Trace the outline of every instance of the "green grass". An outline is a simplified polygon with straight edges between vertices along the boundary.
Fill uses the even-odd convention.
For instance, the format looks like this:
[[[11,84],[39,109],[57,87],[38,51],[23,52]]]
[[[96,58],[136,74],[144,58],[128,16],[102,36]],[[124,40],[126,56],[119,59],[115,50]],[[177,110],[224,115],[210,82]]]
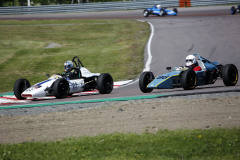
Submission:
[[[46,79],[45,74],[63,73],[63,65],[65,61],[70,60],[75,56],[79,57],[83,63],[91,72],[102,73],[108,72],[112,75],[114,80],[125,80],[134,78],[143,70],[143,58],[144,48],[150,33],[149,24],[133,20],[43,20],[39,21],[0,21],[0,93],[5,92],[12,91],[14,82],[19,78],[26,78],[33,84]],[[52,43],[57,43],[61,45],[61,47],[53,48],[44,48]]]
[[[4,144],[0,145],[0,159],[27,159],[31,160],[38,159],[71,159],[102,160],[137,159],[148,160],[146,159],[157,160],[189,159],[206,160],[240,160],[240,129],[234,128],[236,129],[222,129],[200,130],[177,130],[173,131],[165,130],[160,130],[157,134],[152,134],[147,132],[143,134],[122,134],[118,133],[107,135],[101,135],[92,137],[88,136],[77,138],[69,138],[61,141],[49,142],[26,142],[18,144]]]

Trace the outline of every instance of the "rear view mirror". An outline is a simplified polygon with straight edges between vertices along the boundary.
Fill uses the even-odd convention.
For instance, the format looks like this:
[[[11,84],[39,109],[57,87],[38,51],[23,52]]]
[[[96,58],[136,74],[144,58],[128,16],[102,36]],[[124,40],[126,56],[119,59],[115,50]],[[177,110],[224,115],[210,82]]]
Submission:
[[[172,69],[171,67],[166,67],[166,68],[168,71]]]

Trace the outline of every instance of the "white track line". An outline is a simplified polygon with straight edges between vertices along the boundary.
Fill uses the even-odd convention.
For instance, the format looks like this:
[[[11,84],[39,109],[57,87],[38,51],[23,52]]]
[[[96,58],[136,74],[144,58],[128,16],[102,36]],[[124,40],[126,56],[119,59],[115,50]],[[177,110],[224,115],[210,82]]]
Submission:
[[[152,39],[154,35],[154,26],[151,24],[153,23],[147,22],[150,26],[151,28],[151,34],[148,41],[147,48],[148,58],[144,68],[142,72],[149,71],[150,71],[150,66],[152,62],[152,58],[151,47]],[[120,87],[124,87],[128,85],[133,84],[139,81],[139,78],[138,78],[134,80],[131,80],[133,81],[125,85],[124,85]],[[146,21],[140,20],[137,21],[144,22]]]
[[[147,49],[148,53],[148,57],[147,61],[145,65],[145,67],[143,71],[143,72],[148,71],[150,71],[150,67],[152,60],[151,46],[152,40],[154,33],[154,28],[152,24],[153,23],[148,22],[148,23],[151,27],[151,33],[148,43]]]

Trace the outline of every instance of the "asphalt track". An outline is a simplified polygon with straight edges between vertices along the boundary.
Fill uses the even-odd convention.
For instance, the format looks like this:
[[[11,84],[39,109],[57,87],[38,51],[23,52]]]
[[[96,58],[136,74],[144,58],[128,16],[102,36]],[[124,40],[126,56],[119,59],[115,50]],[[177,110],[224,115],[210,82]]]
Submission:
[[[239,44],[240,36],[240,15],[230,15],[230,6],[219,6],[217,7],[205,7],[183,8],[179,8],[179,16],[172,17],[168,16],[163,17],[153,16],[146,18],[142,16],[142,10],[126,11],[99,12],[83,13],[50,14],[34,15],[28,15],[0,16],[0,20],[9,19],[22,20],[55,19],[129,19],[145,21],[153,26],[154,30],[151,44],[146,45],[145,54],[145,63],[147,62],[150,50],[152,58],[149,68],[154,74],[156,76],[167,72],[166,69],[167,66],[182,66],[185,62],[185,57],[189,54],[198,53],[208,59],[221,62],[223,64],[227,64],[231,63],[236,65],[239,71],[240,69],[240,48]],[[30,104],[34,104],[62,102],[88,100],[109,99],[123,97],[132,97],[156,95],[181,95],[222,92],[235,91],[240,91],[239,81],[236,86],[230,87],[225,87],[221,79],[217,80],[216,84],[198,87],[194,90],[186,91],[181,88],[175,89],[169,89],[155,90],[151,93],[145,94],[140,91],[138,85],[138,78],[137,76],[134,82],[122,87],[113,90],[112,94],[104,95],[99,94],[93,95],[76,96],[64,99],[55,99],[35,101],[31,101]]]

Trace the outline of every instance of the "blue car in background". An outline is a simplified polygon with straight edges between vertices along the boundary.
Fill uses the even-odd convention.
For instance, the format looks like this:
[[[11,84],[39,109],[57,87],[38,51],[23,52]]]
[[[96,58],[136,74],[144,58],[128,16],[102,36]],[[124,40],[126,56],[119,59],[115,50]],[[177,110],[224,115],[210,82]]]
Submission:
[[[236,6],[238,7],[232,6],[231,9],[231,14],[233,15],[240,12],[240,5]]]
[[[175,8],[172,10],[167,10],[167,7],[161,7],[161,5],[156,5],[151,8],[148,8],[143,11],[143,13],[144,17],[148,17],[150,15],[164,16],[167,15],[177,16],[178,15],[178,11],[177,8]]]
[[[176,67],[172,69],[171,67],[167,67],[168,73],[159,76],[155,78],[152,72],[144,72],[140,75],[139,82],[139,86],[140,90],[144,93],[152,92],[153,89],[166,89],[181,88],[181,87],[186,90],[191,90],[198,86],[206,85],[210,84],[214,84],[218,77],[221,77],[226,87],[227,86],[235,86],[238,80],[238,71],[237,67],[233,64],[222,65],[217,62],[212,62],[203,57],[196,53],[192,55],[194,55],[196,57],[198,65],[201,67],[201,71],[195,71],[191,68],[187,67]]]

